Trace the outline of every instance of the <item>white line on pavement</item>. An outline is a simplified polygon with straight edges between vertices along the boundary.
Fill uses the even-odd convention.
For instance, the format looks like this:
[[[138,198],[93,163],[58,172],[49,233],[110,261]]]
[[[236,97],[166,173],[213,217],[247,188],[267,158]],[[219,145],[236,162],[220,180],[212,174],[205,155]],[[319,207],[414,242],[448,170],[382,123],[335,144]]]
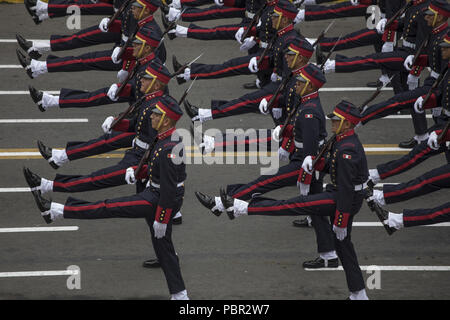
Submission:
[[[0,69],[8,69],[15,68],[13,69],[18,68],[24,68],[20,65],[0,65]]]
[[[15,272],[0,272],[0,278],[7,277],[34,277],[39,276],[37,277],[44,276],[61,276],[80,275],[79,270],[58,270],[56,271],[37,271]]]
[[[69,226],[65,227],[35,227],[15,228],[0,228],[0,233],[13,233],[32,232],[50,232],[71,231],[78,231],[80,227],[76,226]]]
[[[31,93],[28,91],[0,91],[0,95],[28,95]],[[50,91],[42,90],[45,92],[49,94],[58,94],[61,92],[59,91]]]
[[[373,265],[371,266],[360,266],[361,270],[365,271],[368,270],[392,271],[450,271],[450,266],[385,266]],[[328,268],[312,269],[306,268],[303,270],[310,271],[343,271],[343,267],[342,266],[335,268]]]
[[[0,119],[0,123],[13,123],[17,124],[24,123],[86,123],[90,121],[86,118],[74,118],[72,119]]]

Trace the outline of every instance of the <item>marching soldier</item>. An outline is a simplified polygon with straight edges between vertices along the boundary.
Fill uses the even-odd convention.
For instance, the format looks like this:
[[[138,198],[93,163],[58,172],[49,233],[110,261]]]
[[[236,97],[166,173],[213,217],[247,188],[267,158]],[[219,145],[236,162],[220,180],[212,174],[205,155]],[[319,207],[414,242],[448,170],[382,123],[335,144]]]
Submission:
[[[177,80],[180,84],[184,82],[195,78],[200,79],[214,79],[237,75],[257,73],[264,70],[269,73],[273,68],[276,71],[270,77],[276,81],[278,76],[289,73],[289,69],[285,66],[283,53],[292,39],[297,38],[305,39],[294,28],[293,23],[297,10],[293,4],[287,1],[281,0],[275,5],[271,18],[272,27],[277,30],[276,37],[272,38],[271,48],[265,57],[259,57],[264,50],[260,49],[258,53],[238,58],[232,59],[222,64],[212,65],[193,63],[190,67],[185,69],[183,74],[177,75]],[[178,62],[174,58],[174,68],[180,66]],[[263,62],[258,62],[261,58]]]
[[[50,0],[46,1],[36,0],[25,0],[24,3],[27,10],[35,24],[39,24],[43,21],[50,18],[63,17],[69,15],[68,8],[72,6],[76,6],[79,8],[81,15],[111,15],[114,13],[113,2],[112,0],[100,0],[96,1],[86,0]]]
[[[290,111],[296,113],[283,131],[283,135],[279,136],[283,126],[277,126],[271,138],[280,141],[281,146],[278,152],[281,160],[289,160],[289,164],[279,168],[277,173],[270,175],[264,175],[246,184],[236,184],[227,186],[227,195],[237,199],[247,200],[258,194],[263,194],[279,188],[297,185],[304,194],[322,192],[323,184],[322,178],[313,176],[305,181],[302,165],[316,155],[326,136],[325,118],[317,91],[325,84],[326,80],[321,70],[314,65],[308,64],[294,75],[296,93],[291,93],[278,103],[287,105]],[[323,267],[337,267],[337,257],[335,252],[329,224],[323,217],[312,217],[317,237],[319,259],[304,262],[304,267],[318,268]],[[221,199],[217,197],[213,200],[213,206],[219,205]],[[203,201],[201,196],[198,200]],[[298,109],[294,108],[298,105]]]
[[[26,172],[27,180],[31,188],[37,188],[42,193],[51,192],[80,192],[105,188],[121,185],[125,183],[125,174],[128,167],[137,166],[143,155],[150,145],[156,135],[156,131],[150,126],[151,109],[154,104],[164,97],[164,90],[170,79],[170,74],[166,68],[156,61],[152,61],[145,71],[145,73],[142,77],[139,89],[141,93],[146,95],[145,100],[138,110],[138,113],[131,118],[120,121],[113,129],[123,132],[130,132],[133,134],[127,135],[128,142],[134,133],[133,147],[126,152],[124,158],[116,165],[93,172],[88,175],[63,175],[57,174],[54,180],[49,180],[42,178],[28,170]],[[102,137],[83,143],[68,143],[68,148],[61,150],[49,150],[46,148],[40,148],[44,158],[55,168],[69,161],[92,155],[94,151],[99,150],[99,142],[104,141]],[[113,121],[107,121],[108,123],[104,125],[106,131],[111,131],[110,125]]]
[[[316,162],[303,163],[302,168],[314,177],[314,171],[328,172],[331,177],[331,184],[327,185],[325,192],[305,196],[301,195],[288,200],[275,200],[259,197],[255,197],[249,202],[232,197],[221,189],[220,202],[216,201],[211,197],[197,193],[197,196],[203,205],[212,210],[217,215],[226,212],[231,219],[244,215],[286,216],[297,215],[305,215],[329,217],[333,220],[333,230],[335,234],[334,243],[335,248],[344,269],[350,294],[350,299],[367,299],[364,280],[357,259],[355,250],[351,241],[351,232],[353,219],[360,209],[366,194],[365,190],[368,173],[367,162],[363,146],[353,130],[360,118],[359,110],[349,102],[343,101],[334,108],[334,112],[328,116],[332,121],[332,129],[336,136],[331,148],[330,155],[327,160],[321,159]]]
[[[133,55],[137,60],[131,63],[127,63],[126,67],[131,70],[125,72],[124,78],[121,83],[117,84],[91,92],[80,90],[62,88],[59,95],[52,95],[39,91],[30,86],[30,93],[31,97],[38,107],[40,111],[44,112],[49,108],[59,107],[62,108],[71,108],[90,107],[114,103],[128,102],[133,103],[140,98],[142,94],[139,89],[139,81],[147,66],[154,60],[159,60],[155,55],[154,49],[158,47],[160,38],[159,34],[150,29],[142,28],[136,35],[133,41]],[[168,83],[168,78],[164,80]],[[122,86],[125,88],[119,90]]]
[[[445,1],[437,0],[433,0],[428,9],[424,13],[426,21],[429,27],[434,27],[430,34],[428,44],[424,49],[427,54],[420,57],[420,64],[427,64],[431,66],[434,71],[426,78],[423,86],[408,92],[404,92],[396,95],[387,101],[370,106],[364,110],[363,114],[362,125],[371,120],[393,114],[402,109],[410,109],[413,119],[415,135],[412,141],[408,141],[400,144],[399,146],[405,148],[411,148],[422,141],[426,141],[428,137],[427,130],[427,124],[424,113],[421,114],[415,113],[413,107],[417,99],[428,92],[430,87],[439,76],[439,75],[446,67],[449,61],[443,59],[441,55],[441,48],[440,44],[448,32],[448,25],[447,20],[450,15],[450,7]],[[423,66],[410,66],[413,56],[409,55],[406,59],[404,66],[413,69],[409,75],[407,79],[418,80],[418,75]],[[441,110],[435,108],[436,114],[434,114],[436,119],[440,115]]]
[[[146,160],[150,162],[148,166],[142,166],[135,176],[133,166],[126,169],[126,175],[121,175],[129,183],[134,183],[138,179],[149,179],[145,189],[135,195],[94,202],[90,202],[69,197],[64,204],[49,201],[41,196],[38,190],[33,189],[32,193],[43,218],[48,223],[61,219],[95,219],[118,218],[145,218],[150,230],[152,243],[157,257],[164,272],[172,300],[188,300],[187,293],[181,273],[178,259],[171,239],[172,227],[171,219],[174,213],[178,212],[182,205],[184,193],[184,182],[186,178],[185,165],[183,161],[183,151],[181,138],[176,134],[175,124],[183,114],[175,100],[168,96],[163,96],[146,111],[151,114],[150,119],[152,128],[157,131],[157,135],[150,147],[150,157]],[[175,147],[180,151],[176,154]],[[148,117],[144,120],[149,121]]]
[[[118,45],[125,43],[132,34],[136,27],[136,21],[132,15],[131,4],[129,3],[120,14],[117,19],[113,21],[108,30],[108,25],[110,22],[110,18],[103,18],[99,24],[79,31],[71,35],[54,35],[50,36],[50,40],[38,41],[26,41],[21,35],[16,35],[18,43],[22,48],[33,59],[38,59],[43,53],[51,51],[61,51],[68,50],[107,43],[114,43]],[[154,13],[158,8],[161,3],[157,0],[150,1],[141,1],[141,3],[150,3],[146,7]],[[120,0],[115,2],[116,9],[119,10],[125,0]]]
[[[278,106],[274,106],[271,110],[265,110],[268,103],[276,92],[278,87],[281,85],[281,81],[271,82],[259,90],[230,101],[212,100],[210,109],[198,108],[185,100],[185,107],[187,114],[191,117],[193,121],[198,120],[202,122],[209,120],[243,114],[250,112],[260,112],[267,115],[270,111],[275,123],[279,124],[283,122],[283,113],[289,113],[292,108],[295,104],[295,87],[297,82],[294,76],[300,74],[302,68],[306,65],[313,54],[314,50],[312,46],[307,40],[296,37],[292,39],[290,43],[285,51],[284,58],[289,69],[292,70],[292,75],[285,76],[290,78],[283,90],[276,99],[284,102],[277,102]],[[285,111],[282,107],[286,107]]]
[[[17,50],[17,55],[20,63],[26,70],[29,77],[34,78],[48,72],[52,73],[59,72],[72,72],[92,70],[117,71],[121,69],[123,58],[127,57],[123,53],[121,58],[117,56],[122,52],[122,47],[129,43],[127,42],[111,50],[92,52],[75,57],[71,56],[60,58],[50,54],[45,61],[40,61],[27,57],[19,50]],[[151,4],[153,0],[138,0],[132,4],[131,8],[132,16],[137,20],[136,30],[144,29],[154,29],[155,37],[159,37],[158,44],[161,38],[162,33],[152,14],[155,7]],[[166,51],[162,43],[157,54],[158,58],[165,63]],[[26,40],[18,36],[20,46],[28,52],[33,47],[28,47],[32,44],[27,44]]]

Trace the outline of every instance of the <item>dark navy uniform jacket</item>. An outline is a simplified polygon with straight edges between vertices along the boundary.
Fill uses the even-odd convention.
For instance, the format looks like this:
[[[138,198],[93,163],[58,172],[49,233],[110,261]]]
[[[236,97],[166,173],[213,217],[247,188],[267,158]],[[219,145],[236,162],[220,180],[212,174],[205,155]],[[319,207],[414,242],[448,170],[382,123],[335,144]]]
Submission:
[[[138,176],[138,178],[148,177],[150,185],[141,195],[146,199],[148,191],[152,192],[153,186],[158,186],[159,194],[159,200],[156,210],[155,221],[167,224],[170,220],[172,213],[180,209],[182,197],[185,188],[179,185],[186,180],[186,168],[183,160],[184,154],[184,146],[181,137],[175,131],[175,127],[168,131],[158,135],[158,139],[150,154],[149,165],[143,168],[145,172],[144,176]],[[150,203],[153,196],[148,196]]]
[[[152,113],[151,111],[154,106],[165,93],[160,90],[146,95],[145,101],[137,108],[136,112],[129,117],[129,119],[125,119],[120,122],[113,128],[118,131],[129,132],[136,132],[136,138],[148,144],[151,144],[157,134],[156,130],[152,128],[151,123],[150,117]]]
[[[334,224],[339,227],[346,227],[350,216],[356,214],[359,210],[361,204],[356,201],[356,195],[355,186],[364,184],[368,179],[368,165],[364,149],[359,139],[353,129],[343,134],[338,135],[331,149],[329,157],[326,160],[325,166],[323,171],[329,173],[331,178],[331,185],[327,185],[327,190],[337,190],[337,198],[335,219]]]

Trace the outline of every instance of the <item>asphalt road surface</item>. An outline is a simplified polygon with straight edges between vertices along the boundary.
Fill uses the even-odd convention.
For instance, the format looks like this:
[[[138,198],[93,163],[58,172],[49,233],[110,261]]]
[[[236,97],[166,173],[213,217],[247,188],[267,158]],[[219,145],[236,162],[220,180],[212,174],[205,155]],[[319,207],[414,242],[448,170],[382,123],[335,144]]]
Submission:
[[[22,68],[17,67],[15,34],[20,33],[28,39],[47,39],[52,34],[72,34],[75,30],[68,30],[65,18],[47,20],[36,27],[22,4],[0,4],[0,86],[1,120],[20,119],[20,123],[0,123],[0,204],[0,299],[167,299],[169,295],[162,271],[142,268],[142,261],[154,256],[147,224],[142,220],[115,219],[90,221],[64,220],[46,226],[22,176],[22,167],[27,166],[44,177],[52,179],[56,172],[37,154],[36,140],[40,139],[49,146],[63,148],[67,141],[82,141],[102,135],[101,124],[105,118],[126,108],[126,104],[115,104],[87,109],[53,109],[41,114],[27,93],[29,83],[43,90],[56,91],[63,87],[90,90],[108,86],[117,81],[115,72],[84,72],[47,74],[33,80],[29,79]],[[317,256],[313,229],[299,229],[292,226],[293,217],[244,217],[230,221],[225,217],[216,218],[199,204],[194,195],[197,190],[217,195],[221,185],[251,181],[259,175],[260,164],[220,165],[192,164],[187,166],[186,193],[182,210],[184,224],[174,227],[173,238],[181,263],[182,273],[191,299],[346,299],[348,292],[343,271],[304,271],[301,263]],[[378,288],[366,290],[370,299],[450,299],[450,263],[448,226],[412,228],[400,231],[389,237],[380,225],[353,227],[352,237],[361,266],[398,266],[401,271],[382,271]],[[242,55],[236,41],[201,41],[189,39],[165,40],[168,53],[168,68],[172,71],[171,58],[175,52],[180,62],[186,62],[204,52],[199,62],[217,63]],[[351,91],[379,78],[379,70],[352,74],[331,74],[324,88],[342,88],[337,91],[322,91],[321,100],[326,113],[344,97],[358,105],[369,97],[372,91]],[[378,148],[393,147],[413,134],[411,119],[384,119],[372,122],[358,132],[363,144]],[[198,106],[208,107],[211,99],[231,99],[247,93],[242,84],[254,80],[254,76],[241,76],[208,81],[198,80],[187,99]],[[247,115],[207,122],[203,128],[272,128],[272,119],[258,114]],[[84,174],[120,161],[122,150],[107,155],[75,161],[59,169],[57,173]],[[424,197],[389,206],[390,211],[399,212],[404,208],[431,208],[448,201],[448,191],[440,191]],[[132,194],[135,186],[126,186],[72,195],[81,199],[98,200]],[[407,181],[444,163],[444,156],[438,156],[405,173],[385,181],[395,183]],[[330,37],[348,33],[366,26],[364,17],[339,19],[329,32]],[[379,150],[368,155],[369,167],[400,157],[405,152]],[[315,38],[330,21],[301,24],[300,29],[306,37]],[[77,266],[81,272],[81,288],[68,290],[68,266]],[[354,221],[374,223],[378,221],[365,204]],[[65,231],[19,232],[18,228],[33,228],[37,227],[76,227]],[[287,198],[297,195],[297,188],[291,187],[267,194],[277,198]],[[106,45],[55,53],[60,56],[77,54],[112,47]],[[189,84],[179,85],[173,80],[170,84],[171,95],[178,99]],[[65,123],[24,123],[22,119],[73,119]],[[340,52],[347,55],[363,55],[373,52],[372,46]],[[210,26],[237,23],[239,19],[204,21],[198,25]],[[96,24],[101,20],[100,16],[82,16],[82,28]],[[64,204],[67,194],[53,193],[51,199]],[[178,124],[178,128],[189,128],[190,120],[185,115]],[[384,91],[376,101],[389,98],[393,91]],[[432,266],[443,267],[443,271],[425,271]],[[371,275],[363,271],[365,277],[372,285]],[[411,271],[411,266],[419,267],[419,271]],[[46,271],[59,271],[52,276]],[[74,119],[87,119],[76,123]],[[160,21],[160,11],[155,18]]]

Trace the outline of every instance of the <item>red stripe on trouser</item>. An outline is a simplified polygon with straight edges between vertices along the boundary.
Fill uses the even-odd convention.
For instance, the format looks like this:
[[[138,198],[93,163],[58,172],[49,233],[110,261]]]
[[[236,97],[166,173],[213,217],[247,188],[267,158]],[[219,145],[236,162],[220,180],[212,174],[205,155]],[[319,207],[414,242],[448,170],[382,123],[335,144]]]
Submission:
[[[445,208],[445,209],[435,212],[434,213],[422,216],[417,216],[407,217],[403,216],[403,220],[406,221],[419,221],[424,220],[433,219],[438,216],[450,213],[450,208]]]
[[[381,109],[377,110],[366,116],[362,119],[363,122],[375,115],[380,113],[387,109],[394,108],[394,107],[406,104],[412,103],[416,101],[416,98],[414,98],[414,99],[401,102],[397,102],[389,105]]]
[[[329,199],[327,200],[319,200],[308,202],[294,203],[277,206],[267,207],[248,207],[248,211],[249,213],[253,212],[272,211],[300,208],[305,207],[317,206],[322,205],[332,205],[336,203],[333,199]]]
[[[107,57],[102,57],[90,59],[79,59],[66,61],[54,63],[47,63],[47,68],[51,68],[63,66],[72,64],[87,63],[93,63],[103,61],[112,61],[111,57],[109,56]]]
[[[102,93],[95,96],[88,98],[84,99],[80,99],[62,100],[60,97],[59,104],[59,105],[64,104],[76,103],[85,102],[90,102],[93,100],[95,100],[105,96],[107,96],[107,94],[106,93]]]
[[[398,57],[394,57],[396,58],[377,59],[373,59],[371,58],[358,60],[347,62],[335,62],[335,67],[342,66],[346,66],[358,64],[363,64],[367,62],[379,63],[392,62],[400,62],[404,60],[404,58]]]
[[[219,12],[225,13],[229,12],[238,11],[244,11],[244,9],[242,8],[230,8],[226,9],[213,9],[201,12],[195,13],[184,13],[183,12],[182,17],[187,17],[185,18],[192,17],[203,16]]]
[[[96,181],[103,180],[116,176],[120,175],[124,175],[126,173],[126,169],[123,169],[109,173],[108,174],[95,177],[91,177],[78,180],[64,183],[62,182],[54,182],[54,187],[66,188],[69,187],[85,183]],[[133,166],[134,169],[138,166]]]
[[[107,144],[113,142],[114,142],[122,138],[136,134],[133,132],[129,132],[131,133],[126,132],[128,133],[124,133],[112,138],[105,140],[99,141],[90,145],[75,149],[70,150],[66,150],[66,154],[68,155],[72,155],[72,154],[88,150],[99,146],[103,144]]]
[[[359,5],[355,6],[351,6],[335,9],[329,9],[321,11],[305,11],[305,16],[320,15],[328,13],[336,13],[344,11],[347,11],[355,9],[364,8],[368,6],[366,5]]]
[[[367,35],[375,33],[375,31],[371,31],[364,33],[347,39],[343,39],[339,41],[335,42],[325,42],[319,44],[322,46],[330,46],[336,44],[340,45],[341,44],[353,41],[366,36]]]
[[[108,204],[104,203],[100,203],[95,205],[79,206],[64,206],[64,211],[79,211],[92,210],[97,209],[103,207],[109,208],[120,207],[130,206],[143,205],[152,205],[151,203],[145,200],[138,200],[134,201],[122,202]]]
[[[81,38],[89,36],[95,34],[103,32],[99,29],[98,29],[79,35],[73,35],[69,37],[57,39],[51,40],[51,44],[53,44],[57,43],[70,41],[76,38]]]
[[[274,95],[270,95],[268,96],[267,96],[252,100],[246,100],[236,104],[228,107],[222,110],[213,110],[212,112],[213,116],[214,114],[223,113],[233,110],[242,106],[260,101],[265,98],[268,99],[269,99]]]
[[[258,182],[258,183],[242,191],[237,194],[233,195],[233,198],[238,198],[257,188],[265,185],[275,181],[286,179],[299,174],[300,170],[296,170],[279,176],[276,176],[266,180]]]
[[[191,74],[190,75],[191,79],[193,79],[196,77],[204,77],[216,75],[230,71],[242,68],[248,66],[248,63],[247,63],[236,66],[230,67],[224,69],[209,73]]]
[[[446,174],[440,175],[423,181],[419,183],[416,185],[406,188],[402,190],[394,191],[387,193],[384,194],[384,198],[387,198],[399,195],[404,194],[417,189],[421,187],[426,184],[433,183],[433,182],[445,179],[450,178],[450,172]]]
[[[380,174],[380,177],[383,179],[390,176],[403,169],[407,167],[418,159],[430,152],[432,151],[432,149],[428,147],[426,149],[421,152],[405,163],[394,169],[385,173]]]
[[[238,26],[236,27],[225,27],[221,28],[203,29],[193,29],[189,28],[188,31],[188,33],[213,33],[219,31],[231,31],[235,30],[237,31],[240,27]]]

